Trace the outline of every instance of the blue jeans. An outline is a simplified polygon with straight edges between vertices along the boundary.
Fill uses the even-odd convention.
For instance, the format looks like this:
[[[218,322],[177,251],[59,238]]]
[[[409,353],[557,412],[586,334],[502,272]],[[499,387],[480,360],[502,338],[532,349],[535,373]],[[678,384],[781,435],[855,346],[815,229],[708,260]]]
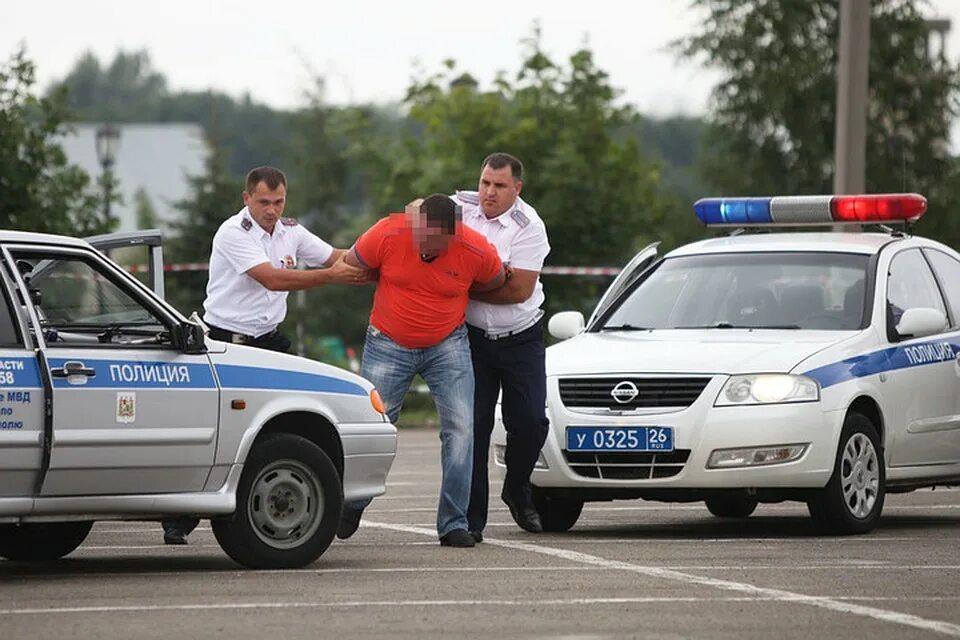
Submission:
[[[474,376],[466,325],[461,325],[437,345],[421,348],[407,348],[398,344],[374,327],[368,327],[361,364],[361,375],[373,383],[383,399],[388,417],[394,424],[399,418],[403,401],[415,375],[419,373],[431,391],[439,414],[440,427],[442,479],[437,518],[437,530],[440,537],[456,529],[468,530],[467,513],[470,497],[473,461],[473,420]],[[370,501],[357,501],[344,507],[362,510]]]

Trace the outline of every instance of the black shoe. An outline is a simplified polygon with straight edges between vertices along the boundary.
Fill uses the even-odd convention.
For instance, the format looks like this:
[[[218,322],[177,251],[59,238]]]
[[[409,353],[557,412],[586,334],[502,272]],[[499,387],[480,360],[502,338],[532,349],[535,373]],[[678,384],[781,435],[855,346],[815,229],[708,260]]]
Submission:
[[[457,529],[449,532],[440,538],[440,546],[463,547],[475,547],[475,539],[468,531],[461,529]]]
[[[167,545],[187,545],[188,543],[183,533],[178,531],[168,531],[164,533],[164,543]]]
[[[358,530],[362,516],[363,510],[348,508],[343,510],[336,535],[340,539],[348,539]]]
[[[533,505],[531,500],[525,494],[520,498],[511,495],[505,485],[501,494],[501,498],[508,507],[515,522],[523,529],[529,532],[536,533],[541,533],[543,529],[539,515]]]
[[[475,543],[481,543],[483,540],[483,535],[481,531],[469,531],[470,536],[472,537]]]

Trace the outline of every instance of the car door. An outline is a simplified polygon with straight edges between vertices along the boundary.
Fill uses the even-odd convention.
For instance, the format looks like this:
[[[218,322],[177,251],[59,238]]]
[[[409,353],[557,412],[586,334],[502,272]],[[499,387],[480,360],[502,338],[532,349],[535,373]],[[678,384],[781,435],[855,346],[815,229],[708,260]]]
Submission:
[[[31,347],[28,331],[17,312],[20,305],[12,302],[17,299],[13,288],[9,268],[0,271],[0,498],[19,497],[29,502],[37,491],[43,465],[43,448],[45,433],[44,391],[42,387],[37,356]],[[4,500],[4,504],[12,507],[12,513],[24,513],[24,506]],[[5,511],[0,506],[0,516]]]
[[[954,353],[960,334],[955,319],[949,320],[951,326],[939,334],[917,338],[896,336],[895,328],[905,310],[916,308],[932,308],[948,314],[937,280],[920,248],[910,248],[893,255],[888,269],[885,295],[888,339],[897,347],[890,352],[890,364],[884,389],[890,397],[887,404],[896,413],[888,423],[887,445],[890,449],[890,466],[945,464],[960,460],[960,450],[956,445],[956,431],[960,426],[960,413],[957,406],[960,387],[960,373]]]
[[[933,270],[942,293],[946,301],[950,327],[949,334],[954,354],[953,362],[955,378],[951,389],[952,413],[948,418],[941,422],[942,434],[940,443],[952,462],[960,462],[960,261],[957,254],[938,249],[924,248],[923,253]]]
[[[16,263],[23,288],[29,292],[31,325],[45,356],[52,384],[53,444],[41,495],[139,494],[201,491],[214,458],[218,416],[218,392],[209,358],[203,353],[184,353],[172,339],[183,321],[146,288],[98,252],[82,247],[33,246],[9,246],[9,258]]]
[[[601,297],[585,326],[589,328],[599,316],[610,307],[617,297],[635,281],[657,257],[657,250],[660,242],[655,242],[647,246],[635,255],[619,273]]]

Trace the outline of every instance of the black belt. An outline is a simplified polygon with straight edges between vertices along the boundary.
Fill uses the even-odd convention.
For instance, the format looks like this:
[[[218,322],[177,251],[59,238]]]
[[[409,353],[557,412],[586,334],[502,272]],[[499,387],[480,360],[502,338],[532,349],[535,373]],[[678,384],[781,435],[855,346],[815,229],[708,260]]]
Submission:
[[[230,342],[236,344],[250,344],[268,339],[280,333],[277,329],[257,337],[230,331],[210,325],[209,325],[209,336],[213,339],[226,342]]]

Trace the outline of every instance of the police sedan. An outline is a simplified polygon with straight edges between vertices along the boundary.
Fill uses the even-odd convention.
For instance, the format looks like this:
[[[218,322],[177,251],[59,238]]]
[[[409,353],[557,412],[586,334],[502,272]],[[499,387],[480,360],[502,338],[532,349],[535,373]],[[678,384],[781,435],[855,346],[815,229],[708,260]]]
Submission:
[[[68,554],[81,544],[96,520],[157,520],[178,515],[209,518],[216,538],[227,554],[242,565],[259,568],[299,567],[314,561],[328,548],[335,535],[343,500],[358,500],[382,494],[396,448],[396,433],[372,384],[349,372],[305,358],[210,340],[199,325],[188,320],[145,285],[82,239],[0,230],[0,557],[23,561],[51,560]],[[162,269],[153,283],[162,285]]]
[[[864,533],[874,528],[882,512],[885,493],[960,482],[960,254],[942,244],[909,234],[909,226],[926,211],[926,199],[913,193],[888,195],[707,199],[696,202],[695,212],[705,224],[752,229],[683,246],[656,260],[656,246],[647,247],[620,273],[586,323],[579,312],[561,312],[550,319],[549,331],[563,341],[547,349],[548,416],[552,425],[533,478],[536,505],[546,530],[563,531],[575,525],[585,501],[643,498],[664,501],[703,501],[712,514],[725,518],[747,518],[761,502],[802,501],[821,528],[836,533]],[[851,224],[857,229],[843,232],[769,232],[764,227]],[[495,437],[495,458],[502,461],[505,438],[501,427]],[[860,232],[860,224],[883,224],[880,232]]]

